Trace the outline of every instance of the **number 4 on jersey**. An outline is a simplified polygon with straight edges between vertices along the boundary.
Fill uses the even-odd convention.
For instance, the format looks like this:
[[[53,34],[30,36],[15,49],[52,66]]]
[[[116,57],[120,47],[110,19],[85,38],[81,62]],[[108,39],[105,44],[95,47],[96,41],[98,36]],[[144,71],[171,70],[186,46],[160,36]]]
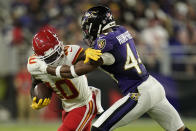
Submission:
[[[133,53],[129,45],[130,44],[126,44],[127,50],[127,57],[124,67],[125,70],[127,70],[131,68],[135,68],[138,73],[141,74],[142,72],[139,66],[139,63],[141,63],[141,61],[139,57],[138,58],[137,60]]]

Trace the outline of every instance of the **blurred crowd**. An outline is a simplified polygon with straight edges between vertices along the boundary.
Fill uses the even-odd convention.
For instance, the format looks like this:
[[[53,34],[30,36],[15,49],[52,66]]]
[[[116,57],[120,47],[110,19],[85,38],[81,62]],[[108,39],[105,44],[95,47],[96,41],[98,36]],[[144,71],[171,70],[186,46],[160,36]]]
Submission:
[[[2,43],[15,49],[13,52],[20,56],[12,60],[17,62],[17,67],[9,67],[13,70],[16,71],[22,67],[20,66],[26,63],[25,56],[28,56],[28,52],[31,48],[31,43],[32,37],[39,29],[41,27],[47,24],[50,24],[57,28],[60,38],[66,44],[78,44],[85,47],[82,40],[82,33],[80,27],[80,19],[84,11],[93,6],[101,3],[110,7],[115,18],[118,24],[126,26],[130,31],[134,37],[137,45],[138,45],[142,51],[141,55],[151,70],[160,71],[167,75],[173,70],[181,71],[185,71],[190,74],[194,74],[195,69],[194,62],[190,62],[195,60],[194,54],[195,50],[191,47],[196,45],[196,30],[195,26],[196,14],[195,5],[194,1],[182,0],[108,0],[95,0],[93,1],[87,0],[17,0],[10,0],[9,4],[4,4],[8,1],[1,1],[2,3],[0,7],[1,12],[0,19]],[[147,53],[152,57],[145,58],[146,55],[142,55]],[[177,61],[171,65],[170,61]],[[168,56],[167,55],[172,49],[172,53]],[[188,54],[189,59],[184,60]],[[183,63],[187,63],[188,60],[188,65],[184,65]],[[14,64],[8,63],[12,66]]]
[[[0,103],[6,105],[6,101],[1,102],[1,100],[6,96],[24,96],[21,98],[17,97],[18,106],[21,104],[20,100],[26,100],[24,107],[25,106],[30,105],[30,100],[28,100],[29,95],[28,92],[31,85],[31,80],[26,68],[27,57],[32,53],[31,42],[33,35],[43,26],[48,24],[52,25],[57,29],[60,39],[66,44],[77,44],[85,48],[87,47],[83,42],[82,33],[80,25],[80,19],[85,10],[95,5],[100,4],[106,5],[111,8],[112,13],[118,24],[123,25],[131,32],[134,38],[140,54],[146,66],[151,72],[160,73],[168,76],[175,75],[179,77],[186,74],[191,78],[195,76],[196,68],[196,2],[189,0],[92,0],[15,0],[8,0],[4,1],[0,1],[0,53],[1,53],[0,57],[1,61],[0,66],[0,85],[3,86],[0,90],[0,92],[5,92],[4,86],[7,81],[7,87],[11,89],[6,93],[0,93],[0,98]],[[15,105],[7,105],[8,108],[15,108]],[[17,110],[12,110],[12,114],[16,114]],[[10,98],[7,101],[15,101]],[[15,87],[15,90],[10,88]],[[13,118],[17,116],[12,115]]]

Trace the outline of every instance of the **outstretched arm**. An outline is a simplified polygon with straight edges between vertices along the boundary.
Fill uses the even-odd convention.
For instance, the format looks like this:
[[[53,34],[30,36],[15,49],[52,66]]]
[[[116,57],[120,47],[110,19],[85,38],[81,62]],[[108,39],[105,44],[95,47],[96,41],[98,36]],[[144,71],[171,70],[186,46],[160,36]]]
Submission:
[[[78,76],[83,75],[94,70],[95,69],[99,66],[104,64],[105,65],[110,65],[114,63],[115,61],[115,59],[112,54],[108,53],[106,53],[102,54],[100,50],[97,50],[91,49],[90,48],[86,50],[85,53],[79,54],[83,56],[79,57],[78,58],[75,64],[71,66],[65,65],[55,67],[48,65],[47,65],[42,61],[38,59],[36,59],[36,63],[38,63],[39,71],[38,73],[47,73],[60,78],[73,78]],[[85,54],[85,61],[84,59],[84,55]]]
[[[100,50],[96,50],[89,48],[85,50],[85,51],[86,52],[82,51],[77,58],[76,62],[71,66],[66,65],[54,67],[52,66],[48,66],[46,70],[47,73],[58,77],[67,78],[73,78],[78,76],[83,75],[94,70],[94,69],[103,64],[102,58],[100,58],[100,54],[101,56],[102,54]]]
[[[47,73],[58,77],[67,78],[73,78],[78,76],[83,75],[94,70],[95,69],[99,66],[103,65],[110,65],[114,64],[115,60],[114,56],[113,55],[109,53],[105,53],[103,54],[99,52],[93,52],[96,50],[90,49],[85,51],[85,56],[87,58],[83,61],[82,59],[79,61],[73,66],[69,66],[65,65],[56,67],[48,66],[47,69]],[[80,57],[80,58],[84,58],[85,57]],[[83,54],[84,54],[84,53],[80,53]],[[93,61],[92,59],[93,57]]]
[[[63,78],[73,78],[76,76],[73,73],[73,69],[76,75],[77,74],[78,76],[86,74],[89,72],[93,71],[95,69],[99,66],[103,64],[103,61],[101,57],[98,61],[90,61],[87,63],[85,65],[83,60],[77,62],[72,68],[72,70],[70,66],[64,65],[60,68],[60,76]],[[57,76],[57,68],[59,67],[55,67],[49,66],[47,68],[47,73],[52,75]]]

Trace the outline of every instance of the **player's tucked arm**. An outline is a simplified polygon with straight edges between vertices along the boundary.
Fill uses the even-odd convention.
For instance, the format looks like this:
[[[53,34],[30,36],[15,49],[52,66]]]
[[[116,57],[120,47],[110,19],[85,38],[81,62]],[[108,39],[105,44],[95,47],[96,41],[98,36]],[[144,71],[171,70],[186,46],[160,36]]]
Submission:
[[[40,99],[37,98],[35,93],[34,89],[36,86],[37,85],[40,83],[44,83],[40,80],[34,79],[32,76],[32,82],[33,80],[32,85],[30,92],[32,98],[32,102],[31,107],[32,109],[37,110],[42,108],[46,106],[50,103],[50,98]]]

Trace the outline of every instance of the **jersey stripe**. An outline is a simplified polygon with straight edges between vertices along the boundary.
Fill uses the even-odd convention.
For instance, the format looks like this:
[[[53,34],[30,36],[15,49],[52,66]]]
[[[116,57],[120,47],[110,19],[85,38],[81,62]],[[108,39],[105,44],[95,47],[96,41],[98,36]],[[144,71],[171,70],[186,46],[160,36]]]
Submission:
[[[77,131],[82,131],[83,129],[91,118],[93,114],[95,109],[95,105],[93,101],[91,100],[88,105],[87,108],[88,113],[86,112],[82,120],[77,129]]]
[[[101,115],[96,121],[93,125],[93,126],[97,127],[101,130],[109,130],[118,122],[133,109],[136,105],[138,101],[136,101],[130,98],[130,94],[126,95],[128,96],[125,96],[118,101],[110,108]]]
[[[76,61],[81,52],[82,52],[83,48],[79,48],[72,62],[72,64],[75,64]]]
[[[95,112],[96,105],[95,104],[94,100],[92,100],[93,104],[93,110],[91,114],[90,115],[90,116],[85,123],[83,127],[84,128],[88,123],[91,119]]]
[[[82,123],[81,126],[78,131],[81,131],[83,128],[86,122],[89,118],[92,112],[92,101],[90,101],[89,104],[89,111],[86,117]]]

